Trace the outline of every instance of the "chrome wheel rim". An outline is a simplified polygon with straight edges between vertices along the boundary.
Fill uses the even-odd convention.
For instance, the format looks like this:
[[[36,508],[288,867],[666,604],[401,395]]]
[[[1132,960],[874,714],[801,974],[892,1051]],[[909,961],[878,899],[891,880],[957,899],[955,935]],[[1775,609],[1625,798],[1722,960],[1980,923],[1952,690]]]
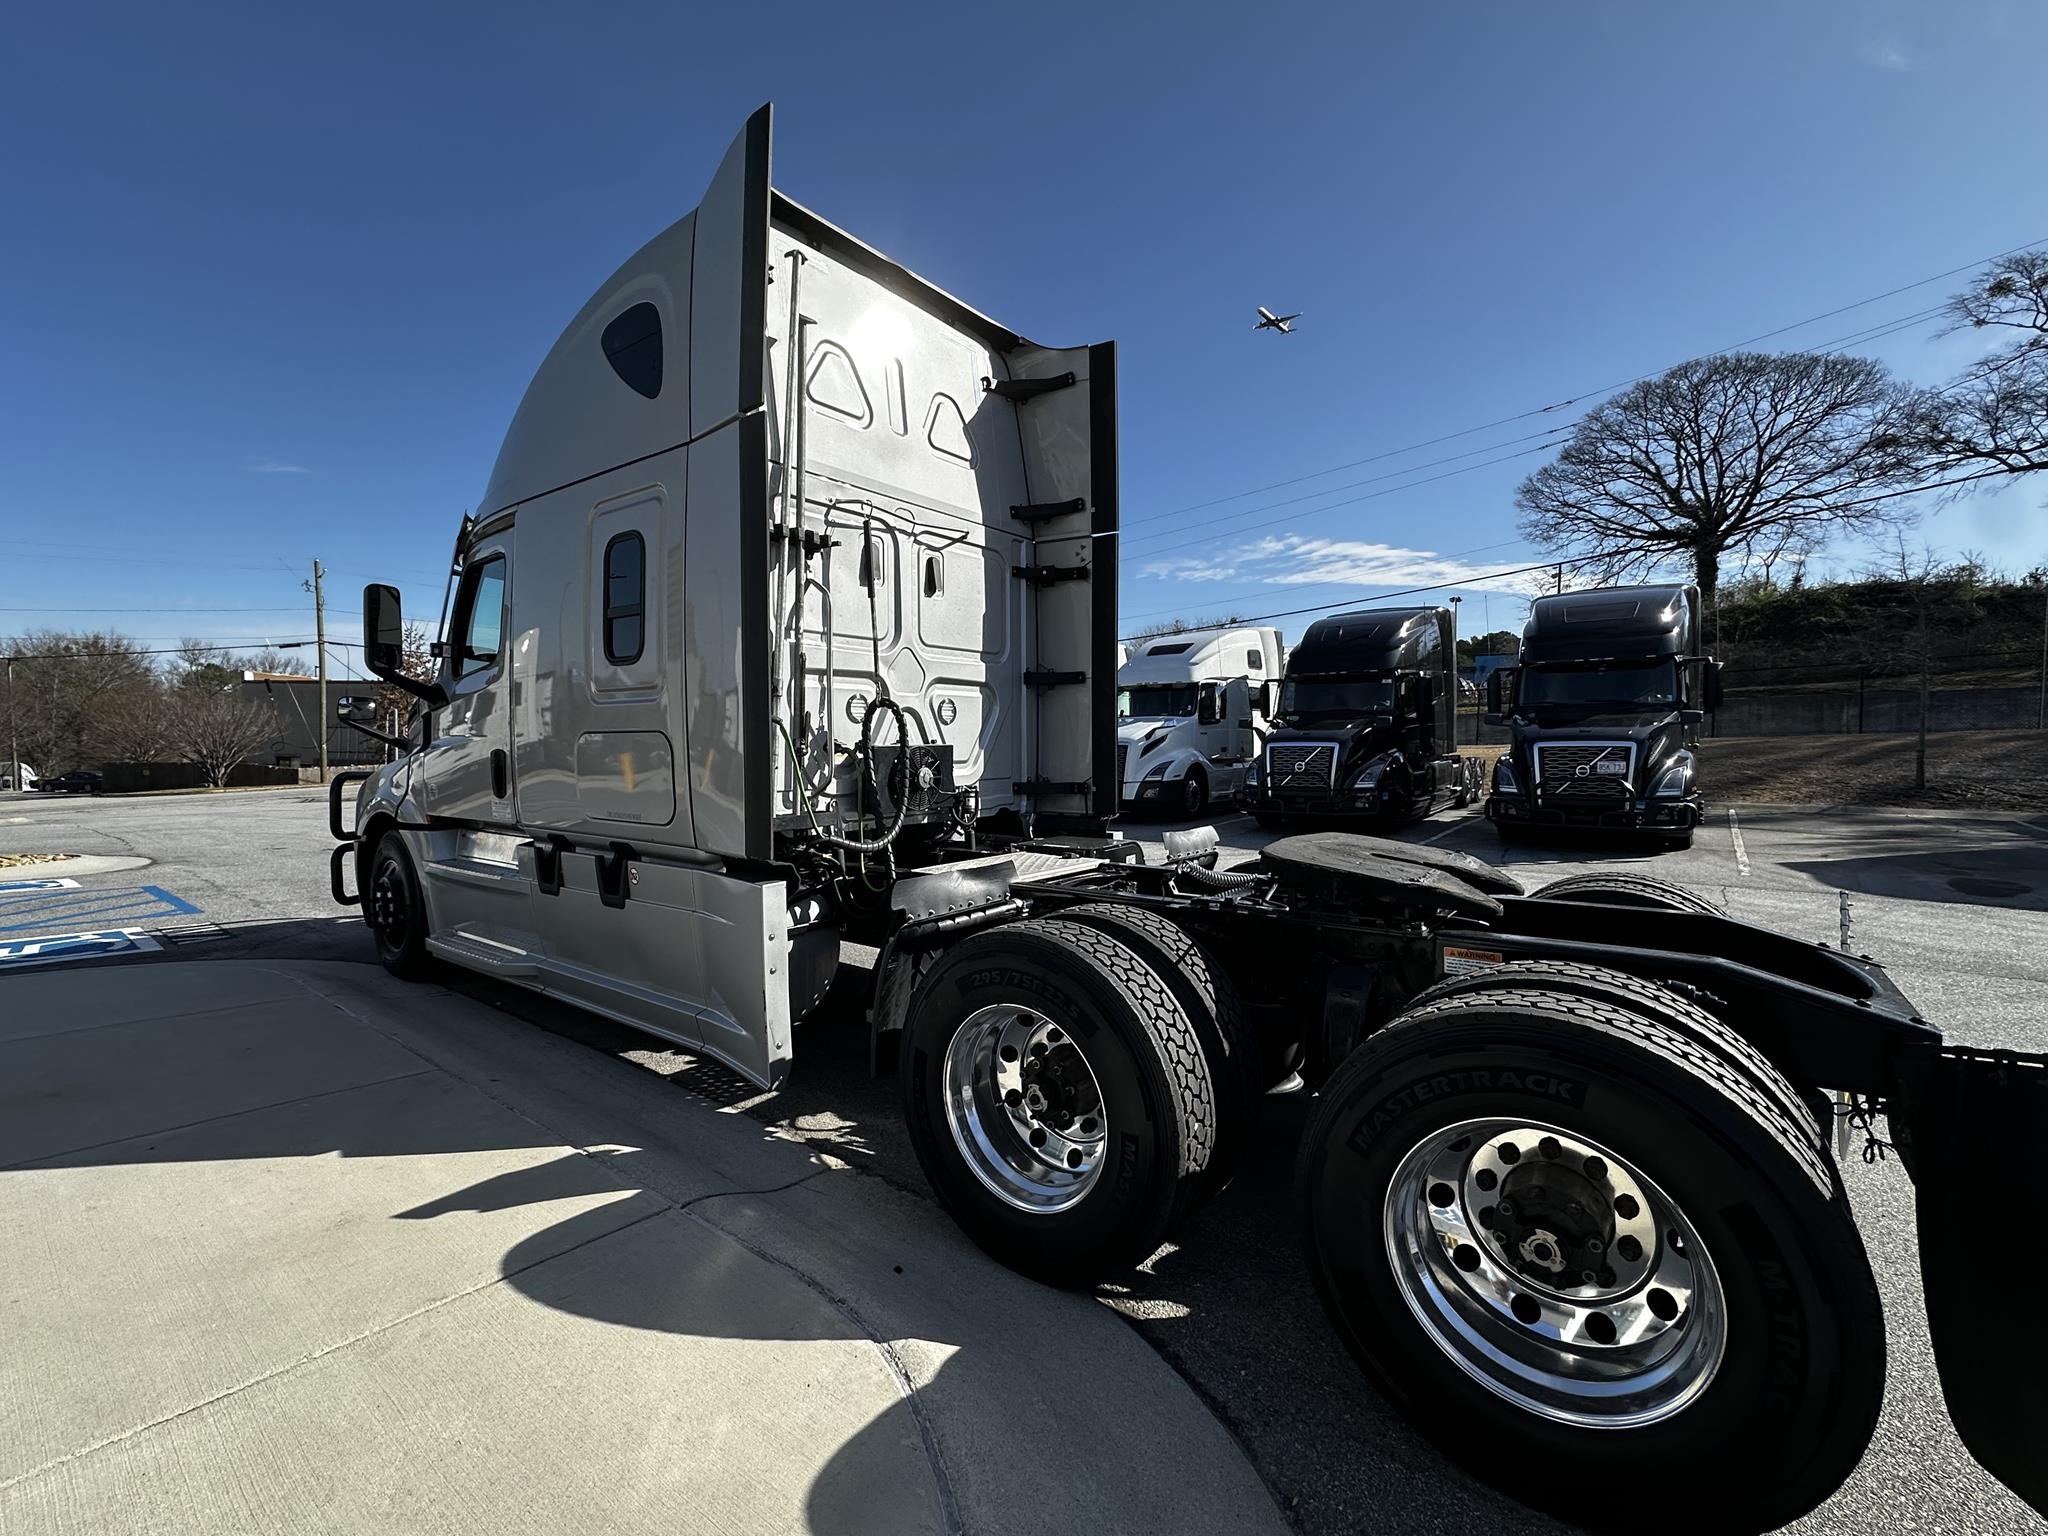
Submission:
[[[1427,1336],[1468,1375],[1494,1393],[1551,1421],[1589,1428],[1635,1428],[1665,1420],[1695,1401],[1714,1377],[1725,1350],[1728,1314],[1709,1251],[1676,1203],[1638,1167],[1584,1136],[1529,1120],[1467,1120],[1431,1133],[1407,1153],[1395,1171],[1384,1206],[1384,1239],[1398,1289]]]
[[[948,1045],[942,1070],[947,1123],[963,1160],[979,1182],[1008,1205],[1028,1213],[1051,1214],[1071,1209],[1087,1196],[1099,1176],[1108,1130],[1099,1087],[1083,1052],[1062,1027],[1027,1006],[1004,1004],[980,1008],[963,1022]]]

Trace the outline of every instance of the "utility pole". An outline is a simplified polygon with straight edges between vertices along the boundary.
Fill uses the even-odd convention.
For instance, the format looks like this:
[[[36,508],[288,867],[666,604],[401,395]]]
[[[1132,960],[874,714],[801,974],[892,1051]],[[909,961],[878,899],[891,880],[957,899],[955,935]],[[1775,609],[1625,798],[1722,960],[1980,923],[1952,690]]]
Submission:
[[[2037,729],[2048,728],[2048,593],[2044,593],[2044,608],[2040,694],[2037,706]]]
[[[1561,594],[1562,590],[1562,581],[1564,566],[1560,563],[1556,568],[1555,577],[1554,592]]]
[[[23,787],[21,781],[21,766],[18,750],[17,715],[14,670],[14,658],[10,655],[5,660],[8,700],[11,772],[9,782],[10,789],[19,792]]]
[[[319,685],[318,722],[315,730],[319,743],[320,767],[319,779],[322,784],[327,783],[329,776],[328,717],[328,667],[324,615],[324,571],[319,559],[313,560],[313,589],[316,605],[316,640]]]

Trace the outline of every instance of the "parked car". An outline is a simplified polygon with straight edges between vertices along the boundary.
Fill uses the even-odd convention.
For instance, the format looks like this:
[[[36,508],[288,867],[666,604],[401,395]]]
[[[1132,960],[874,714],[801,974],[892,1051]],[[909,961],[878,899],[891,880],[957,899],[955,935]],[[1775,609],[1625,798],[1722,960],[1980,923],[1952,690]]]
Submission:
[[[38,783],[36,787],[44,792],[100,794],[103,787],[103,775],[97,771],[85,770],[75,770]]]

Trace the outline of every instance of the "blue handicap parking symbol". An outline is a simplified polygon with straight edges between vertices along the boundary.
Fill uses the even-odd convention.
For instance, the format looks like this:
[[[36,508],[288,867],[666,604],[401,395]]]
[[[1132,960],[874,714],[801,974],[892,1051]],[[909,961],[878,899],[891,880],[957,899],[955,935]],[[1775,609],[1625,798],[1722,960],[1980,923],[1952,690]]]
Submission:
[[[126,953],[146,953],[162,950],[159,942],[139,929],[116,929],[6,940],[0,938],[0,967],[16,968],[24,966]]]
[[[77,888],[79,883],[76,879],[65,877],[40,878],[0,882],[0,896],[5,896]]]
[[[202,909],[157,886],[79,888],[72,881],[69,888],[9,893],[0,903],[0,942],[12,935],[35,935],[84,930],[97,932],[175,917],[198,915]]]

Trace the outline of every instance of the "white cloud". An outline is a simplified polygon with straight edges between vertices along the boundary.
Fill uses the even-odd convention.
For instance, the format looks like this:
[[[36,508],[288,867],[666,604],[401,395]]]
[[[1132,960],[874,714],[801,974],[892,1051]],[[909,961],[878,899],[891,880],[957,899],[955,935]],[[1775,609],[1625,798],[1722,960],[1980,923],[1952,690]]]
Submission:
[[[1261,538],[1223,553],[1200,557],[1176,557],[1149,562],[1140,568],[1140,574],[1165,580],[1200,581],[1234,580],[1278,586],[1343,585],[1396,587],[1432,584],[1507,591],[1519,589],[1514,578],[1487,579],[1495,566],[1483,566],[1433,552],[1370,542],[1285,536]]]
[[[269,458],[258,458],[250,461],[246,467],[246,472],[257,474],[306,474],[311,472],[307,467]]]
[[[1910,58],[1894,38],[1864,40],[1859,50],[1864,62],[1875,68],[1889,72],[1908,72],[1912,66]]]

